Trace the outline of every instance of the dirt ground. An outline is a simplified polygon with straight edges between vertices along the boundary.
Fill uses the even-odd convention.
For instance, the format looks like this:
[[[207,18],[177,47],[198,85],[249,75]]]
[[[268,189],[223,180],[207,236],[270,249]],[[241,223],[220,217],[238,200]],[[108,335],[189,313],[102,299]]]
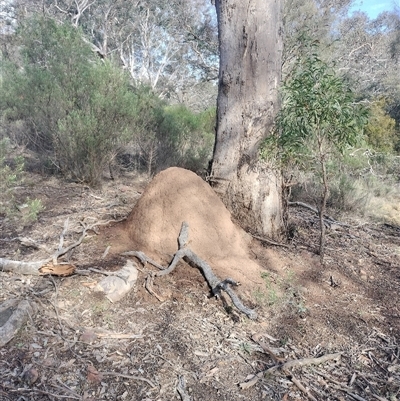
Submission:
[[[35,311],[24,328],[5,346],[0,349],[0,400],[128,400],[155,401],[181,399],[185,401],[248,400],[399,400],[400,393],[400,228],[392,224],[380,224],[346,219],[347,226],[335,225],[328,230],[326,258],[323,266],[315,252],[318,240],[317,218],[305,208],[292,208],[290,220],[292,237],[284,247],[253,239],[250,248],[251,263],[258,264],[259,270],[236,290],[245,305],[256,310],[259,317],[254,322],[231,307],[229,298],[219,299],[210,296],[210,290],[199,270],[183,262],[169,275],[156,279],[154,290],[166,300],[161,303],[142,286],[150,267],[139,265],[140,273],[136,288],[121,301],[113,304],[92,289],[104,276],[88,269],[115,271],[124,265],[126,258],[120,254],[135,247],[126,232],[126,222],[108,224],[90,232],[82,244],[62,258],[77,267],[77,274],[69,277],[26,276],[0,271],[0,302],[11,298],[28,299],[35,307]],[[34,224],[25,224],[21,221],[0,217],[0,257],[24,261],[45,259],[57,249],[65,221],[69,218],[69,227],[64,239],[66,245],[79,239],[83,224],[126,218],[148,184],[146,179],[133,173],[123,173],[114,181],[106,180],[100,190],[31,173],[15,197],[22,202],[26,197],[42,199],[45,209]],[[165,265],[173,255],[165,255]],[[294,365],[282,365],[292,360]],[[316,359],[327,355],[326,360]]]

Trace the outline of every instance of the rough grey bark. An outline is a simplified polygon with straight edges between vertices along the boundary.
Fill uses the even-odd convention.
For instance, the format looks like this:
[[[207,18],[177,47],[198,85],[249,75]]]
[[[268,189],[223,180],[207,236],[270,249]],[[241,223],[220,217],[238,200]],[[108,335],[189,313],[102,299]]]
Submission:
[[[220,61],[216,143],[214,153],[210,180],[215,190],[222,198],[227,207],[246,229],[272,237],[278,236],[283,226],[282,216],[281,181],[279,173],[271,170],[259,161],[258,152],[260,143],[270,131],[279,106],[278,97],[278,86],[280,81],[282,46],[281,0],[238,0],[232,1],[216,0],[219,35]]]

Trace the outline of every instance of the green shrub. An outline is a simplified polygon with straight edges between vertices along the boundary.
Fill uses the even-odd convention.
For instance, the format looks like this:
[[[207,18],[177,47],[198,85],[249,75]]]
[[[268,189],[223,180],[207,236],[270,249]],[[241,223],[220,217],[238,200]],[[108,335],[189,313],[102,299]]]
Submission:
[[[195,113],[182,105],[165,107],[163,111],[163,119],[159,127],[158,136],[161,148],[160,152],[163,156],[159,163],[161,167],[165,167],[173,165],[183,167],[195,171],[200,171],[206,168],[212,154],[214,139],[215,110],[207,110],[201,113]]]
[[[277,151],[279,158],[285,168],[296,166],[300,170],[313,172],[315,185],[319,190],[319,199],[317,203],[321,230],[319,250],[322,259],[324,254],[325,238],[325,226],[323,218],[329,197],[334,161],[340,159],[345,151],[359,142],[366,119],[366,112],[362,106],[356,104],[354,96],[343,80],[317,55],[317,45],[311,42],[309,52],[297,60],[290,76],[282,86],[282,107],[278,116],[276,135],[268,138],[264,147],[268,151],[270,146]]]
[[[24,161],[22,157],[12,155],[12,149],[8,138],[3,138],[0,142],[0,214],[9,217],[15,217],[19,218],[22,216],[23,223],[30,223],[36,221],[40,212],[44,210],[44,207],[40,199],[26,199],[24,204],[17,207],[14,194],[16,187],[24,183]],[[18,214],[18,209],[22,213]]]
[[[386,111],[387,101],[383,98],[380,99],[376,100],[371,104],[368,122],[365,129],[368,143],[374,150],[382,152],[392,152],[395,148],[396,143],[398,139],[396,133],[396,121],[388,115]]]
[[[39,152],[43,160],[50,160],[65,176],[94,185],[98,184],[104,167],[114,156],[116,148],[128,138],[132,124],[135,118],[137,98],[129,86],[128,77],[110,63],[101,61],[91,50],[90,46],[84,42],[81,31],[67,24],[59,24],[50,18],[36,17],[26,21],[17,34],[21,44],[21,54],[22,61],[18,58],[3,63],[3,82],[4,98],[1,103],[4,121],[9,122],[23,120],[26,126],[25,137],[19,139],[27,143],[29,147]]]
[[[22,157],[16,157],[11,160],[13,167],[10,166],[10,160],[7,165],[7,159],[9,158],[10,148],[10,142],[8,138],[0,139],[0,214],[5,215],[11,214],[14,208],[14,187],[22,181],[24,163]]]

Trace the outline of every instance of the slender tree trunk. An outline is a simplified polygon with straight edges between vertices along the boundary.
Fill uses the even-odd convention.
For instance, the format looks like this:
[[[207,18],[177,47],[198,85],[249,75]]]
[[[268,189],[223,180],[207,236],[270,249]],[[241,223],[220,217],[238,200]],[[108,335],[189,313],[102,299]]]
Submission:
[[[326,164],[325,155],[323,151],[322,144],[322,140],[318,139],[320,158],[320,162],[322,175],[323,193],[322,191],[321,201],[319,209],[320,234],[319,254],[322,263],[325,251],[326,229],[324,221],[324,217],[326,210],[326,205],[329,193],[328,180],[326,168]]]
[[[221,197],[226,205],[244,228],[272,237],[277,237],[283,229],[281,190],[281,178],[279,173],[270,169],[259,161],[259,144],[270,133],[278,107],[278,86],[280,81],[282,45],[281,0],[216,0],[219,36],[220,62],[216,141],[211,172],[211,181],[215,190]]]

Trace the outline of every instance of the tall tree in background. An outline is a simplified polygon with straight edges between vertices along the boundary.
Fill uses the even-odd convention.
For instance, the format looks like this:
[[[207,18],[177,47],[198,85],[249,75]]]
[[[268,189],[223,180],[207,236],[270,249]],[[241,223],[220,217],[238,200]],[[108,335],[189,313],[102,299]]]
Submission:
[[[195,106],[196,110],[203,111],[215,103],[216,88],[208,86],[208,80],[215,80],[218,72],[217,32],[213,9],[206,0],[138,0],[133,2],[129,0],[12,0],[14,7],[9,14],[14,16],[14,24],[18,25],[20,21],[33,14],[44,14],[60,22],[68,22],[76,28],[80,28],[84,38],[101,58],[111,60],[129,73],[134,84],[145,84],[151,87],[160,97]],[[187,93],[197,93],[202,99],[191,100]],[[0,14],[0,29],[3,22]]]
[[[220,60],[216,142],[214,152],[210,179],[216,192],[221,196],[225,204],[244,227],[262,234],[276,237],[283,227],[281,195],[281,182],[279,173],[269,169],[259,161],[259,144],[271,131],[278,108],[278,89],[281,72],[282,39],[281,18],[281,0],[242,0],[228,1],[216,0],[219,40]]]

